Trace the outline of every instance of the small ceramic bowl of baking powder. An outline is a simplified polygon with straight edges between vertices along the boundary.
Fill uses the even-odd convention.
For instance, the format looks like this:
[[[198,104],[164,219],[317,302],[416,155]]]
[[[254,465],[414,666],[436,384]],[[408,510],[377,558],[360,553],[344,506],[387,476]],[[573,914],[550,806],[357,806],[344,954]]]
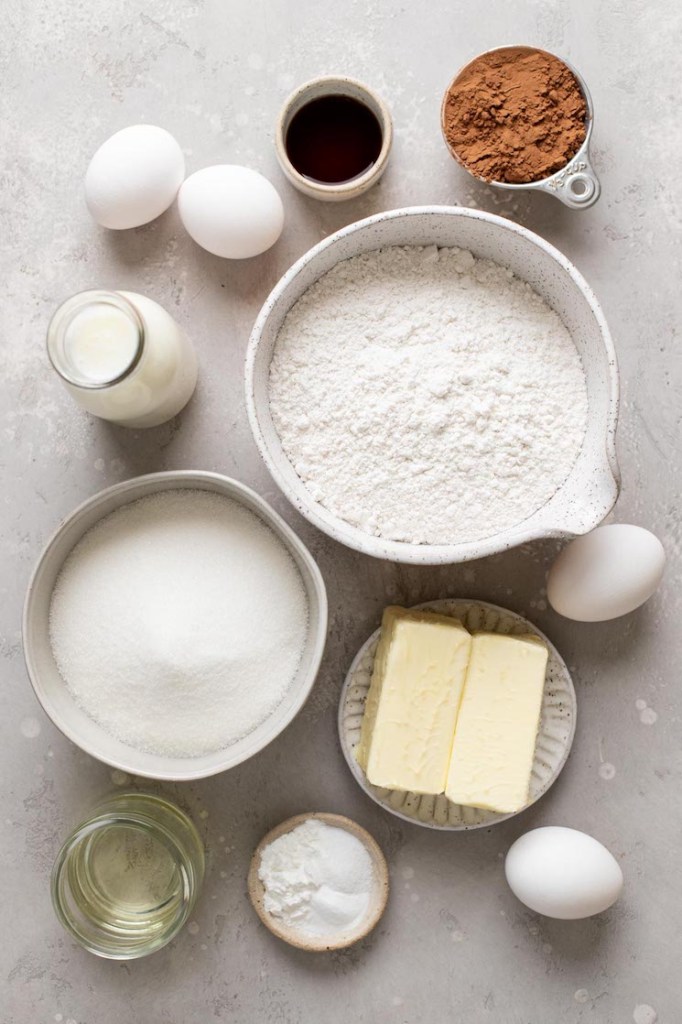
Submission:
[[[325,76],[308,81],[297,88],[287,99],[279,115],[275,132],[276,153],[281,169],[291,184],[305,195],[319,200],[336,202],[357,198],[379,181],[387,166],[393,139],[392,119],[387,105],[376,92],[357,80],[344,76]],[[362,160],[351,177],[339,180],[324,180],[302,172],[292,159],[289,143],[289,134],[295,119],[313,105],[329,99],[345,101],[367,115],[370,123],[374,123],[377,134],[376,147],[362,166]],[[306,126],[308,146],[312,144],[311,126]]]
[[[597,202],[601,193],[601,185],[590,161],[589,150],[594,122],[594,108],[590,92],[583,77],[568,61],[538,47],[523,45],[509,45],[492,49],[480,54],[457,72],[445,91],[441,108],[441,129],[446,146],[457,162],[473,177],[496,188],[513,191],[532,190],[548,193],[572,209],[585,209]],[[530,54],[534,52],[543,54],[563,64],[571,72],[581,91],[586,106],[585,136],[580,146],[564,166],[547,177],[538,180],[520,183],[512,183],[486,179],[476,174],[461,157],[457,150],[448,139],[445,126],[446,120],[446,107],[452,87],[475,62],[492,54],[503,54],[510,51],[526,51]]]
[[[23,642],[26,665],[34,691],[45,712],[65,736],[91,756],[131,775],[173,781],[192,780],[212,775],[237,765],[260,751],[288,725],[304,704],[313,686],[325,646],[327,626],[327,598],[323,579],[314,559],[287,523],[256,493],[238,481],[215,473],[198,471],[169,471],[151,474],[127,480],[99,492],[77,508],[60,524],[41,554],[28,587],[23,615]],[[122,742],[86,713],[78,704],[59,672],[50,640],[50,609],[55,585],[67,557],[82,538],[105,517],[130,503],[162,492],[182,490],[205,491],[226,497],[246,508],[265,524],[288,553],[300,575],[308,607],[308,628],[298,667],[282,700],[267,718],[249,733],[224,748],[191,756],[176,756],[139,749]]]
[[[352,820],[342,815],[324,812],[314,812],[294,816],[282,822],[263,837],[253,854],[247,880],[248,893],[256,914],[271,933],[294,947],[310,952],[326,952],[345,948],[362,940],[376,927],[386,908],[389,891],[389,876],[387,862],[381,849],[371,834]],[[266,891],[260,876],[263,851],[274,842],[306,823],[317,821],[334,829],[340,829],[348,833],[362,844],[371,861],[372,883],[367,911],[359,922],[351,930],[339,930],[332,936],[318,936],[306,934],[298,928],[291,927],[267,910],[265,904]]]

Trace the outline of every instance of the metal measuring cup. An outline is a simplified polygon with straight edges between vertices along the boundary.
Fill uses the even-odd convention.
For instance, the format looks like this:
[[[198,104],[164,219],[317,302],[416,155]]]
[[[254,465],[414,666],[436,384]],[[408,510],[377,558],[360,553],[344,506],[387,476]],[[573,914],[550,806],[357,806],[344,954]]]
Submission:
[[[441,127],[444,139],[451,154],[463,168],[477,180],[498,188],[512,191],[531,190],[547,192],[572,209],[585,209],[597,202],[601,192],[601,186],[589,159],[589,148],[594,122],[594,109],[589,89],[579,72],[567,60],[541,48],[523,44],[498,47],[483,52],[459,70],[446,89],[441,108]],[[581,90],[586,105],[585,138],[579,149],[564,167],[546,178],[526,183],[511,183],[487,180],[477,175],[462,161],[455,148],[450,145],[445,134],[445,107],[450,90],[465,69],[481,57],[508,50],[521,50],[544,53],[560,61],[572,72]]]

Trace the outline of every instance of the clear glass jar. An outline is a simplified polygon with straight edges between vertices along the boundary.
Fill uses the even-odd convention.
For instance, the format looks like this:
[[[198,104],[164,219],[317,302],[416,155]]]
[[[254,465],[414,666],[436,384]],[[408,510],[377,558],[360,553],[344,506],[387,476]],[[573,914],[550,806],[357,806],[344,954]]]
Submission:
[[[139,958],[156,951],[171,941],[186,921],[196,901],[204,876],[204,849],[194,824],[178,807],[162,798],[143,793],[125,792],[115,794],[99,803],[87,818],[75,828],[60,850],[52,872],[52,900],[58,918],[66,930],[87,950],[102,957],[119,960]]]
[[[197,360],[193,346],[173,318],[157,302],[136,293],[95,290],[80,293],[70,298],[57,309],[48,327],[47,346],[49,359],[76,403],[92,414],[123,426],[139,428],[156,426],[172,418],[186,405],[194,391],[197,377]]]

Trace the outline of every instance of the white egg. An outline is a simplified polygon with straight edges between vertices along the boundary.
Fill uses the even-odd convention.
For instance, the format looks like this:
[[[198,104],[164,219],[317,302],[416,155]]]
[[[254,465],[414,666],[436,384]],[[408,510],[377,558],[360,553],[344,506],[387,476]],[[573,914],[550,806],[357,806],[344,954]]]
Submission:
[[[184,177],[185,165],[181,148],[173,136],[162,128],[144,124],[127,127],[111,136],[95,153],[86,172],[85,183],[85,196],[88,209],[97,223],[110,229],[121,230],[146,224],[162,214],[173,202]]]
[[[281,235],[284,218],[283,206],[279,195],[272,184],[259,173],[248,168],[235,165],[216,165],[193,173],[183,184],[178,195],[179,212],[185,228],[196,243],[214,255],[232,259],[242,259],[256,256],[271,247]]]
[[[604,621],[624,615],[636,609],[652,596],[661,581],[665,563],[665,554],[662,544],[652,533],[638,526],[622,524],[602,526],[588,534],[573,541],[559,554],[548,575],[547,592],[549,602],[558,613],[570,619],[586,622]]]
[[[620,894],[624,882],[621,868],[611,853],[599,842],[588,834],[566,827],[553,826],[537,828],[524,834],[510,847],[505,862],[505,871],[508,884],[518,899],[533,911],[552,918],[570,920],[588,917],[602,912],[612,905]]]

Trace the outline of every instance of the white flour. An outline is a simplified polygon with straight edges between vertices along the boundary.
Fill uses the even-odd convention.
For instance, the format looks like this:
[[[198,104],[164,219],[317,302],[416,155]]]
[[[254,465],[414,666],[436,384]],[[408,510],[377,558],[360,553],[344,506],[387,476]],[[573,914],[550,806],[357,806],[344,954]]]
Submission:
[[[567,478],[579,452],[586,428],[587,398],[584,375],[577,350],[562,320],[530,286],[494,262],[475,259],[468,250],[430,247],[390,247],[354,257],[337,265],[306,291],[288,313],[277,339],[270,370],[270,408],[285,452],[312,496],[337,516],[371,534],[400,541],[437,544],[480,539],[519,523],[541,507]]]
[[[50,641],[60,673],[79,705],[111,734],[139,749],[175,756],[200,755],[229,745],[255,729],[280,703],[296,672],[307,633],[308,607],[301,577],[285,546],[257,516],[231,499],[204,491],[174,490],[144,498],[115,511],[90,530],[67,558],[53,595],[50,613]]]
[[[367,916],[374,879],[371,857],[360,840],[344,829],[328,825],[316,819],[309,819],[271,843],[262,850],[259,877],[265,889],[264,904],[266,911],[303,935],[332,938],[355,928]]]

